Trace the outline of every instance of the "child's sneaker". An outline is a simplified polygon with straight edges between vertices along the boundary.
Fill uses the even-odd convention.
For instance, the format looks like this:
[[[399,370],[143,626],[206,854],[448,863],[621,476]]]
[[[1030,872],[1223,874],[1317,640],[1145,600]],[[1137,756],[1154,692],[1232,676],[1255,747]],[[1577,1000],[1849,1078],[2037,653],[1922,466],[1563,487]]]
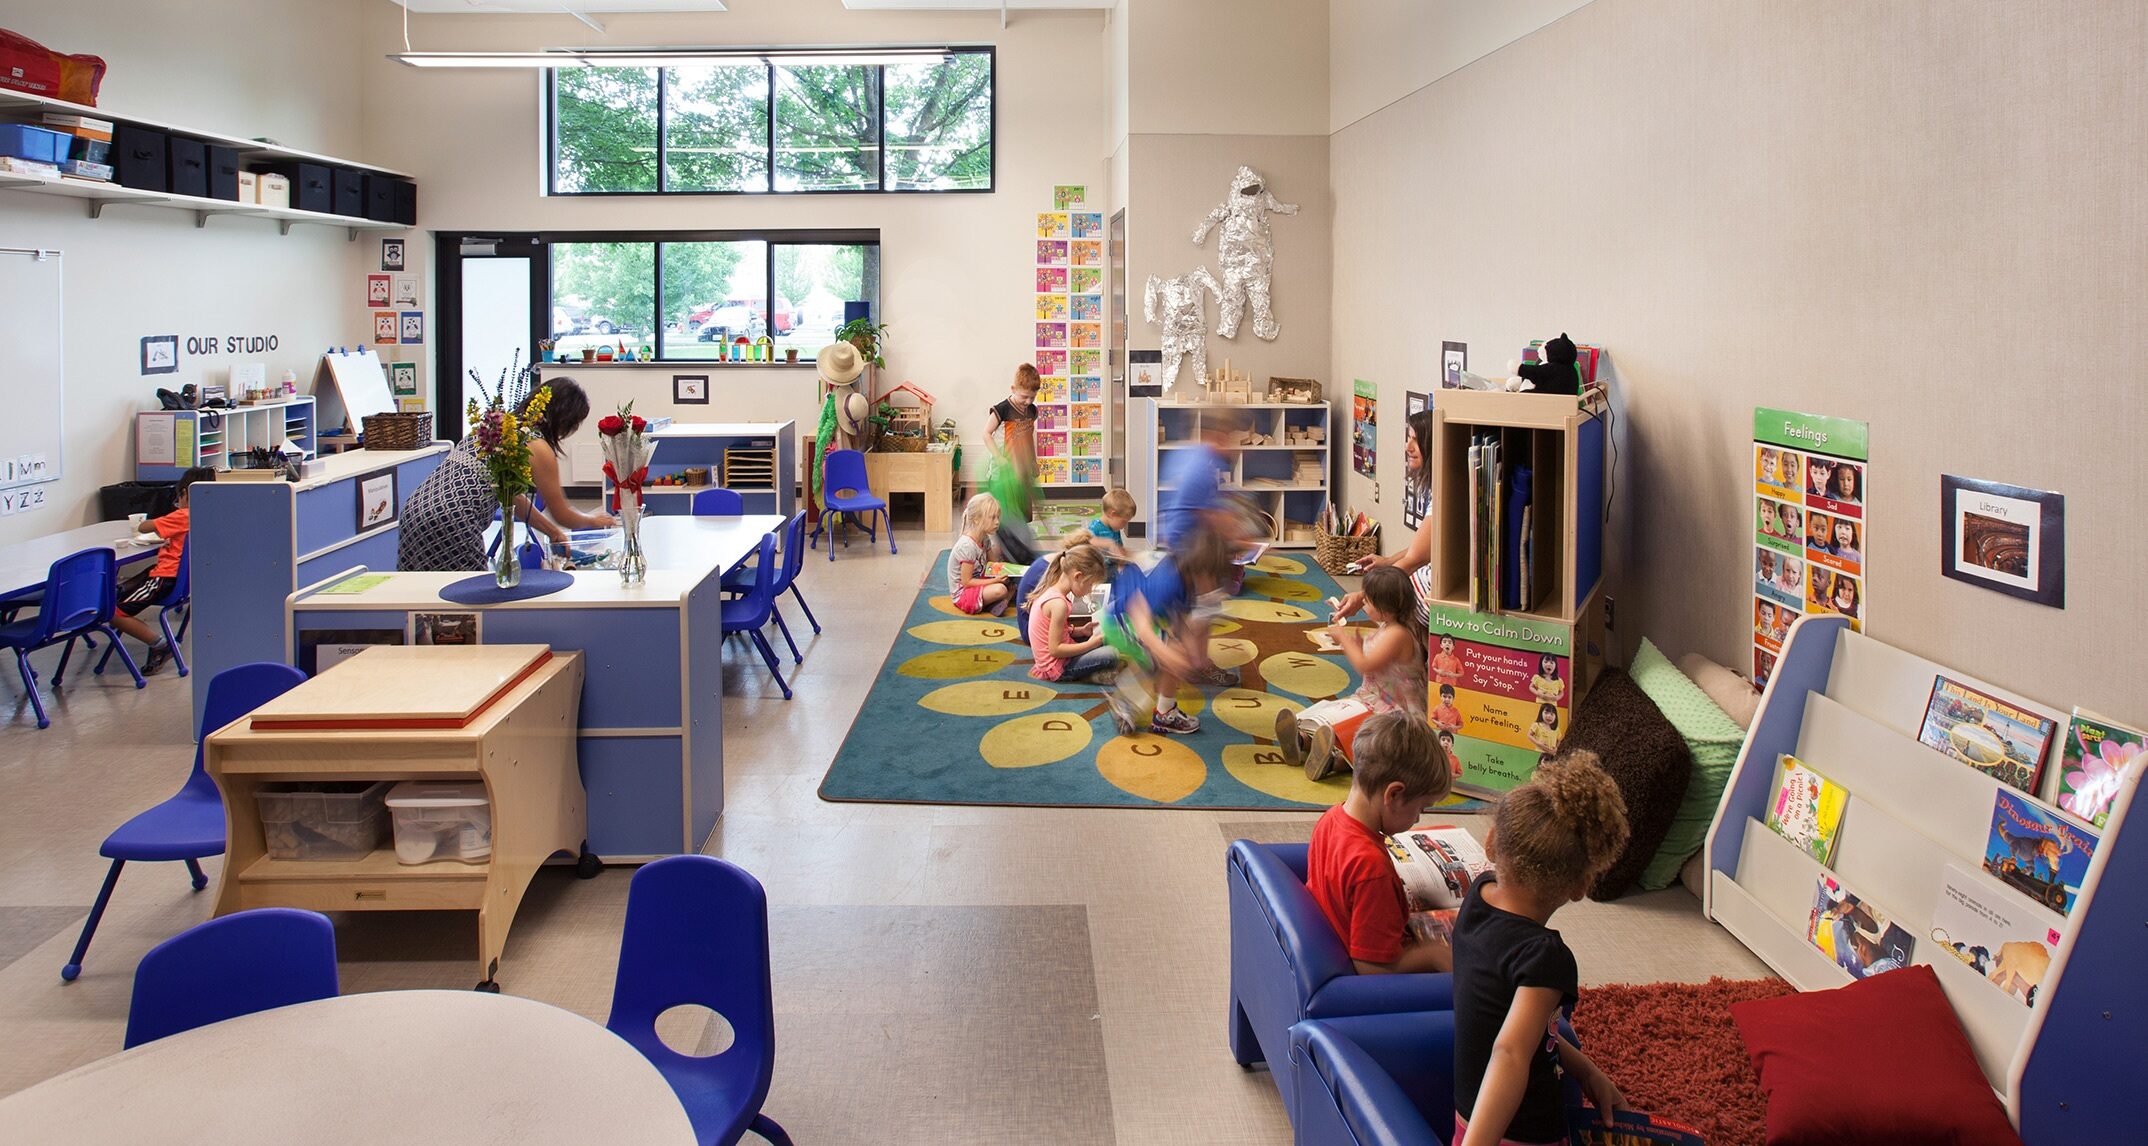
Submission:
[[[1305,748],[1303,765],[1306,776],[1310,781],[1319,782],[1335,772],[1336,746],[1333,727],[1325,724],[1318,724],[1312,729],[1310,745]]]
[[[140,669],[144,677],[158,674],[172,659],[172,651],[168,643],[160,643],[148,648],[146,658]]]
[[[1120,734],[1129,737],[1135,735],[1137,728],[1135,711],[1131,702],[1120,689],[1113,687],[1105,690],[1105,698]]]
[[[1298,729],[1295,711],[1284,709],[1278,713],[1275,731],[1277,743],[1286,763],[1293,767],[1303,767],[1305,763],[1305,750]]]
[[[1241,683],[1241,674],[1236,670],[1211,665],[1204,668],[1194,670],[1188,674],[1189,681],[1197,685],[1222,688],[1235,687]]]
[[[1179,708],[1175,707],[1168,710],[1159,709],[1153,716],[1150,723],[1150,732],[1160,734],[1190,735],[1198,731],[1200,726],[1197,719]]]

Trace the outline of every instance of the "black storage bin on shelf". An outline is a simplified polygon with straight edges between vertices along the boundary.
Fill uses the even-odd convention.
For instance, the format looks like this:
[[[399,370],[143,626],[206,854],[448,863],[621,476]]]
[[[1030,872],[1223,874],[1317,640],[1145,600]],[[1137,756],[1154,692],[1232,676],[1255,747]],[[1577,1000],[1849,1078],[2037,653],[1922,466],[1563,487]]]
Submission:
[[[334,187],[332,169],[325,165],[290,161],[283,161],[259,165],[256,170],[284,175],[290,182],[290,208],[323,213],[334,213]]]
[[[333,214],[356,218],[366,217],[366,173],[357,169],[345,168],[334,168]]]
[[[167,161],[168,136],[164,133],[121,123],[115,126],[115,144],[112,157],[117,182],[128,188],[161,192],[169,190],[169,171]]]
[[[208,169],[206,144],[200,140],[174,134],[169,137],[168,150],[170,174],[169,190],[174,194],[206,198],[208,194]]]
[[[390,220],[407,225],[415,225],[417,221],[416,190],[414,182],[406,179],[393,179],[393,213]]]
[[[394,207],[394,180],[390,176],[369,172],[364,175],[366,192],[364,216],[370,220],[384,222],[395,222]]]
[[[120,521],[135,513],[143,513],[152,518],[164,515],[175,508],[177,481],[167,482],[127,482],[101,487],[99,499],[100,521]]]
[[[230,201],[238,201],[238,178],[241,168],[238,152],[233,148],[211,145],[207,147],[208,169],[208,197]]]

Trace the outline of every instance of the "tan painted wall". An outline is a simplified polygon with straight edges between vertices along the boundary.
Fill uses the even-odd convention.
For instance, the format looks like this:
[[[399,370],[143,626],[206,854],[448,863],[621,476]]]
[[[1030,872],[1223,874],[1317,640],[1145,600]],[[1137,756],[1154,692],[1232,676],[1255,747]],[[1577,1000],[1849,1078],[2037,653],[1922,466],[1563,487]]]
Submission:
[[[1339,0],[1329,0],[1329,130],[1336,131],[1562,17],[1591,0]]]
[[[2148,9],[2134,3],[1720,3],[1713,0],[1601,0],[1343,131],[1334,140],[1334,376],[1376,378],[1396,405],[1407,381],[1432,378],[1440,339],[1468,340],[1474,365],[1501,365],[1526,339],[1566,330],[1609,347],[1622,381],[1618,509],[1620,637],[1629,650],[1645,632],[1674,655],[1692,649],[1734,665],[1746,660],[1751,501],[1748,445],[1754,405],[1784,406],[1871,422],[1869,593],[1873,635],[2051,702],[2148,718],[2140,682],[2148,673],[2148,532],[2139,527],[2148,492],[2140,438],[2148,401],[2132,348],[2148,309],[2148,202],[2140,191],[2141,156],[2148,153]],[[1937,499],[1942,472],[2063,491],[2069,497],[2069,608],[2047,609],[1939,577]],[[1387,528],[1399,531],[1400,466],[1382,468]],[[1400,420],[1387,420],[1381,456],[1400,457]]]
[[[1130,104],[1127,131],[1138,134],[1326,135],[1328,131],[1328,14],[1326,4],[1309,0],[1127,0],[1130,21]]]

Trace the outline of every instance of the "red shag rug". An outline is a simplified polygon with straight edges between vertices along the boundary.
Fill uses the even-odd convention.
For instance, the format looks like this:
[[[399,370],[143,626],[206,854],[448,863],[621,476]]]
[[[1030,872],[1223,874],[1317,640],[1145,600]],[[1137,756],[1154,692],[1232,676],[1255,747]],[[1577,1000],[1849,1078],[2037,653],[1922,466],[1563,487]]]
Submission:
[[[1618,1086],[1634,1109],[1681,1122],[1702,1132],[1710,1146],[1763,1146],[1765,1101],[1729,1007],[1738,1002],[1794,994],[1794,988],[1779,979],[1731,980],[1713,977],[1705,983],[1618,984],[1583,988],[1573,1021],[1584,1049]]]

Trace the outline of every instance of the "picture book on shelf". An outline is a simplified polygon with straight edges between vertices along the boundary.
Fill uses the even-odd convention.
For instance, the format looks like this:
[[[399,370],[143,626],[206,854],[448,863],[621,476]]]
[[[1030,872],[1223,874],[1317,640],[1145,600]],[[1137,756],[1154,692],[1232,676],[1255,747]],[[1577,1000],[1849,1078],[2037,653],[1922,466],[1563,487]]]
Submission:
[[[1919,736],[1920,741],[1983,772],[2022,792],[2035,793],[2057,722],[1942,676],[1936,676]]]
[[[1793,756],[1785,754],[1780,757],[1774,795],[1768,807],[1766,826],[1805,851],[1822,865],[1831,865],[1837,837],[1848,794],[1846,789],[1830,781]]]
[[[2148,759],[2143,732],[2075,708],[2063,744],[2058,806],[2100,829],[2105,827],[2111,810],[2124,784],[2134,781]]]
[[[1423,907],[1438,909],[1459,908],[1472,882],[1493,867],[1482,847],[1464,828],[1446,825],[1429,825],[1411,828],[1390,838],[1389,853],[1414,901]]]
[[[2100,837],[2034,801],[2004,790],[1997,792],[1983,863],[1985,870],[2024,895],[2053,909],[2070,914]]]
[[[1969,871],[1949,863],[1933,914],[1930,939],[1985,979],[2026,1006],[2034,1007],[2038,991],[2061,940],[2059,917],[1991,892]]]
[[[1814,904],[1808,919],[1807,938],[1819,951],[1857,980],[1908,965],[1914,950],[1914,937],[1904,928],[1891,920],[1884,910],[1850,890],[1833,874],[1825,870],[1819,873]]]
[[[1569,1108],[1567,1121],[1571,1129],[1570,1141],[1573,1146],[1706,1146],[1706,1140],[1699,1130],[1681,1123],[1631,1110],[1615,1110],[1610,1125],[1603,1122],[1598,1111],[1583,1104]]]

